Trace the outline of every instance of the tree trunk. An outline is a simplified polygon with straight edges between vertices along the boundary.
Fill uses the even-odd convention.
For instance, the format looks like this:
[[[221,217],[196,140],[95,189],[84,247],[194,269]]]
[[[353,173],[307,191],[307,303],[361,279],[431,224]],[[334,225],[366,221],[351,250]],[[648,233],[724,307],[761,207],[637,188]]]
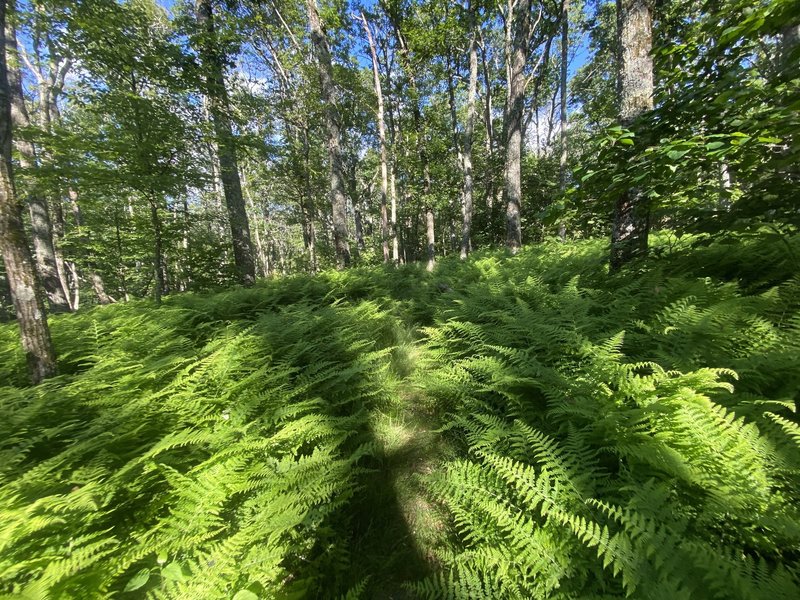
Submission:
[[[312,191],[310,149],[308,134],[308,126],[306,125],[303,130],[303,138],[304,160],[305,164],[304,173],[304,209],[307,231],[308,247],[307,245],[312,273],[316,273],[318,267],[317,263],[316,248],[315,211],[314,200]]]
[[[236,144],[232,129],[229,101],[224,79],[223,61],[216,38],[212,5],[212,0],[197,0],[196,8],[198,22],[202,30],[202,39],[199,50],[206,73],[206,88],[218,149],[220,172],[229,219],[234,253],[234,261],[239,282],[244,285],[251,285],[255,280],[255,268],[249,223],[242,191],[237,159]]]
[[[484,113],[484,124],[486,131],[485,141],[487,160],[487,167],[484,174],[485,180],[485,202],[490,225],[492,224],[492,215],[494,211],[494,198],[495,194],[494,175],[494,131],[492,117],[492,102],[491,79],[488,62],[486,59],[486,49],[482,42],[481,51],[482,68],[485,92]]]
[[[252,235],[255,246],[255,252],[257,271],[257,275],[265,278],[267,274],[266,267],[265,252],[260,234],[258,221],[253,223]],[[244,193],[247,203],[250,208],[251,214],[256,215],[257,213],[255,203],[253,199],[247,179],[243,175]],[[186,243],[186,237],[183,242]],[[305,231],[305,223],[304,228]]]
[[[522,194],[521,177],[521,164],[522,154],[524,101],[526,80],[524,70],[527,61],[529,44],[531,35],[530,0],[518,0],[515,10],[510,1],[508,17],[511,21],[512,38],[507,51],[509,56],[508,63],[508,91],[507,106],[505,182],[507,227],[506,244],[513,254],[520,249],[522,237],[520,215]]]
[[[53,229],[47,200],[40,190],[33,188],[29,193],[27,199],[30,213],[37,270],[42,281],[52,312],[68,312],[71,308],[67,294],[58,271],[53,238]],[[5,27],[12,126],[18,130],[30,126],[30,120],[23,94],[22,79],[17,56],[18,52],[15,27],[8,21]],[[31,141],[23,139],[15,139],[14,144],[18,150],[21,167],[26,170],[35,169],[37,162],[35,148]]]
[[[22,345],[32,383],[36,384],[56,373],[56,357],[49,330],[43,301],[39,293],[34,266],[24,231],[21,210],[14,185],[12,159],[11,100],[6,63],[6,46],[5,31],[6,1],[0,2],[0,84],[0,149],[2,153],[0,160],[0,242],[6,272],[20,332]]]
[[[103,281],[100,275],[95,269],[94,263],[90,256],[87,262],[91,282],[99,303],[105,305],[115,302],[113,298],[106,293]],[[83,227],[82,215],[80,207],[78,203],[78,192],[73,189],[69,189],[69,196],[75,223],[78,228]],[[79,288],[77,270],[73,274],[76,283],[73,304],[73,310],[77,310],[79,303]],[[80,239],[83,246],[89,246],[89,240],[87,235],[81,235]]]
[[[105,289],[104,283],[102,278],[95,270],[91,270],[90,275],[93,289],[101,305],[107,305],[115,302],[115,299],[108,294]]]
[[[8,279],[4,271],[0,271],[0,323],[8,322],[12,319],[12,315],[7,308],[13,304],[11,296]]]
[[[363,12],[361,16],[368,41],[372,60],[372,65],[374,86],[377,99],[377,116],[380,151],[381,192],[381,236],[384,262],[389,262],[390,258],[389,245],[389,229],[387,205],[387,197],[389,192],[388,171],[388,162],[384,115],[384,102],[380,78],[379,67],[375,43],[369,25]]]
[[[330,186],[334,240],[338,266],[342,268],[349,266],[351,260],[346,209],[347,202],[345,184],[345,174],[341,146],[341,123],[334,84],[332,63],[328,43],[316,5],[316,0],[306,0],[311,39],[318,63],[318,73],[320,81],[328,136],[328,143]]]
[[[394,169],[393,165],[390,169],[390,192],[391,202],[390,225],[390,233],[392,240],[392,259],[395,264],[401,261],[399,250],[399,238],[397,228],[397,191]]]
[[[493,108],[492,99],[491,76],[488,63],[486,59],[486,49],[482,47],[481,59],[482,63],[482,71],[484,82],[485,97],[484,110],[484,123],[486,131],[486,140],[485,140],[487,155],[493,154],[494,145]]]
[[[652,10],[650,0],[617,0],[617,33],[619,54],[618,81],[620,121],[626,127],[640,114],[652,109],[654,84],[653,61],[651,54],[652,44]],[[649,227],[649,208],[647,200],[639,188],[630,188],[616,201],[612,234],[610,264],[612,271],[618,269],[633,258],[645,254],[647,250]]]
[[[366,247],[364,239],[364,230],[361,209],[357,202],[354,206],[354,220],[356,245],[359,251],[364,251]],[[387,262],[388,256],[388,245],[384,243],[384,262]],[[382,217],[385,216],[385,209],[382,214]],[[381,228],[383,234],[385,228]],[[382,235],[382,237],[385,243],[385,238]]]
[[[432,271],[435,266],[435,229],[434,214],[432,209],[429,205],[426,209],[426,238],[427,260],[427,270]]]
[[[389,121],[389,131],[391,138],[391,144],[392,150],[389,165],[390,216],[390,236],[392,240],[392,261],[397,264],[402,261],[399,244],[399,234],[397,226],[397,203],[398,195],[395,176],[397,158],[396,155],[396,143],[397,135],[395,129],[396,125],[393,116],[391,101],[392,80],[391,79],[391,68],[388,56],[388,51],[384,45],[383,50],[385,59],[386,71],[387,87],[389,91],[388,115]]]
[[[153,263],[154,285],[154,299],[156,304],[160,304],[165,287],[163,264],[163,254],[161,228],[161,221],[158,212],[158,204],[152,199],[150,200],[151,214],[151,222],[154,233],[154,254]]]
[[[568,156],[567,135],[568,119],[567,110],[568,80],[569,22],[569,0],[563,0],[561,14],[561,54],[560,77],[560,139],[561,151],[559,172],[561,192],[563,196],[567,186],[567,168]],[[566,226],[563,220],[559,224],[559,236],[562,242],[566,241]]]
[[[469,50],[469,77],[467,103],[467,118],[464,136],[463,151],[464,195],[463,218],[460,256],[464,260],[472,249],[471,242],[471,231],[473,212],[473,193],[472,150],[476,104],[478,67],[476,34],[473,30]]]
[[[68,275],[68,271],[60,245],[65,233],[65,223],[62,203],[60,197],[56,196],[52,204],[53,209],[53,243],[55,254],[56,265],[62,288],[69,299],[71,289]],[[70,309],[74,311],[78,309],[70,302]]]
[[[457,167],[464,173],[464,159],[462,151],[458,125],[455,91],[454,78],[457,67],[451,57],[451,52],[448,52],[446,63],[447,81],[449,104],[451,119],[451,127],[453,139],[453,146],[456,157]],[[449,236],[450,242],[449,246],[454,249],[459,246],[457,240],[455,216],[455,210],[453,210],[453,198],[449,194],[448,201],[448,213],[450,217],[447,229]],[[464,189],[462,188],[459,202],[459,206],[463,216],[464,212]],[[443,255],[447,256],[448,244],[442,244]],[[442,226],[443,238],[445,229],[444,224],[439,224]]]

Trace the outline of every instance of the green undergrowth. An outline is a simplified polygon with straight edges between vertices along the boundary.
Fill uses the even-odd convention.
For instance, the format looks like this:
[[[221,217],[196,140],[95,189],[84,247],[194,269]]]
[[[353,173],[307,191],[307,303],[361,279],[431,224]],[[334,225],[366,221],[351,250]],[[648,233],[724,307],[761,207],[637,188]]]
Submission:
[[[50,319],[62,374],[42,385],[28,388],[14,325],[0,325],[0,593],[12,598],[549,598],[796,598],[800,589],[800,432],[795,411],[800,381],[799,240],[765,235],[713,243],[662,235],[656,237],[654,257],[617,274],[607,274],[605,241],[542,244],[511,257],[501,252],[477,252],[467,261],[443,260],[432,274],[414,265],[281,278],[213,295],[174,295],[159,307],[144,301],[95,308]]]

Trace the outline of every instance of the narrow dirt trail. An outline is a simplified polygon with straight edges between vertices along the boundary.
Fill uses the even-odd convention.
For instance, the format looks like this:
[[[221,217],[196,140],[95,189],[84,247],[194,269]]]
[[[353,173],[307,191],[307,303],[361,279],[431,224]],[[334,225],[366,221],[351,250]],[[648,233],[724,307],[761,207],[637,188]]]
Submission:
[[[431,498],[425,487],[425,478],[439,468],[447,453],[447,444],[438,432],[438,418],[415,377],[417,346],[411,349],[410,366],[398,382],[395,397],[390,405],[371,414],[373,437],[379,447],[379,465],[375,473],[368,477],[369,483],[361,503],[363,510],[358,519],[364,528],[360,531],[358,547],[353,549],[353,554],[363,558],[363,571],[372,575],[364,597],[379,600],[401,600],[415,597],[405,588],[404,583],[418,581],[431,574],[437,565],[437,550],[444,547],[449,532],[445,513]]]

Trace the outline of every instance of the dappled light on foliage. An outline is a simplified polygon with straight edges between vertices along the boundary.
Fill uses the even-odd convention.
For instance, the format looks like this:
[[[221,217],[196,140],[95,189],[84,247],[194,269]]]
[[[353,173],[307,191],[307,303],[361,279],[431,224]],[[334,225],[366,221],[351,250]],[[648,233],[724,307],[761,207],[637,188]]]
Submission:
[[[52,319],[53,336],[61,352],[61,375],[37,387],[24,387],[24,367],[12,326],[2,327],[0,434],[1,590],[31,597],[88,598],[135,594],[156,598],[341,597],[372,597],[385,585],[417,597],[556,598],[620,597],[667,598],[793,598],[797,592],[799,435],[794,403],[800,382],[800,286],[784,245],[762,239],[731,246],[668,247],[662,257],[641,265],[639,276],[605,274],[603,242],[526,247],[514,258],[495,252],[476,253],[469,261],[443,261],[432,274],[420,266],[352,270],[273,280],[249,289],[169,298],[158,310],[148,301],[103,307]],[[413,442],[420,433],[396,409],[409,402],[440,441]],[[399,577],[364,559],[380,551]],[[773,258],[773,269],[761,269],[757,256]]]

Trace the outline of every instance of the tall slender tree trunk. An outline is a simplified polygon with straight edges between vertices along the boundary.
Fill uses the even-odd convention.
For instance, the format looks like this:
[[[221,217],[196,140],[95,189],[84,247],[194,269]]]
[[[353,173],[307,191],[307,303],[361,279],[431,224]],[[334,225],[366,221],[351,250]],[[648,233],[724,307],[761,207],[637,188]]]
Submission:
[[[27,242],[23,226],[21,210],[14,184],[12,158],[11,101],[6,62],[6,38],[5,34],[6,0],[0,0],[0,82],[0,179],[0,246],[21,336],[21,340],[31,381],[36,384],[56,373],[56,357],[49,330],[43,301],[38,289],[34,265]]]
[[[354,221],[356,246],[360,253],[364,251],[366,247],[364,236],[364,224],[361,207],[359,201],[353,204],[354,214]],[[388,252],[384,252],[384,262],[387,262],[387,258]],[[387,250],[386,245],[383,250]]]
[[[311,39],[317,59],[328,137],[329,170],[330,180],[330,198],[332,209],[333,232],[338,266],[341,268],[349,266],[351,259],[347,219],[347,202],[345,182],[345,172],[341,147],[341,121],[335,89],[330,51],[327,38],[324,31],[315,0],[306,0]]]
[[[464,169],[464,159],[458,124],[454,78],[457,74],[457,65],[451,55],[453,51],[449,51],[447,57],[447,83],[453,142],[457,165],[463,175]],[[448,212],[450,216],[448,231],[450,241],[449,246],[453,249],[459,247],[455,217],[456,212],[453,208],[454,201],[451,194],[448,198],[448,204],[450,209]],[[464,188],[462,187],[459,202],[463,223],[464,205]],[[442,244],[443,255],[447,256],[448,244]],[[443,233],[445,230],[444,224],[441,224]]]
[[[401,262],[401,257],[399,243],[399,235],[397,225],[397,205],[398,195],[395,175],[397,158],[396,153],[396,143],[397,137],[391,102],[389,101],[388,106],[389,130],[391,138],[391,144],[392,150],[389,165],[390,216],[390,235],[392,242],[392,259],[395,264]],[[392,82],[391,77],[391,66],[388,57],[388,52],[384,46],[384,51],[386,70],[387,88],[389,91],[389,99],[391,99]]]
[[[506,239],[507,246],[514,254],[520,249],[522,237],[520,209],[522,197],[521,168],[523,137],[523,120],[526,77],[524,71],[528,56],[528,47],[531,35],[530,0],[518,0],[515,5],[509,1],[509,13],[508,17],[511,21],[511,41],[507,49],[508,57],[508,90],[506,118],[506,152],[505,175],[506,213],[507,232]]]
[[[265,253],[259,229],[258,221],[253,223],[252,233],[253,237],[256,262],[256,272],[258,276],[267,277],[266,266]],[[253,199],[251,189],[246,176],[246,168],[242,175],[243,191],[245,199],[250,209],[250,214],[255,215],[257,214],[255,203]],[[305,222],[304,224],[304,232],[305,230]]]
[[[484,106],[484,126],[486,131],[485,140],[485,145],[487,160],[487,167],[484,174],[485,180],[484,196],[490,226],[493,222],[495,190],[494,169],[495,162],[494,151],[494,135],[491,78],[488,61],[486,59],[486,49],[482,40],[481,47],[481,56],[485,95]]]
[[[433,271],[435,264],[435,220],[431,197],[432,185],[429,165],[427,159],[427,154],[423,151],[421,155],[423,160],[423,172],[424,180],[423,195],[425,199],[426,235],[427,261],[427,271]],[[422,144],[421,136],[419,136],[420,144]]]
[[[380,151],[381,191],[381,233],[384,262],[388,262],[390,258],[389,245],[389,227],[387,205],[387,197],[389,193],[388,161],[384,114],[384,102],[380,78],[378,58],[375,43],[369,25],[363,11],[361,17],[368,41],[372,60],[373,79],[377,100],[377,115]]]
[[[60,197],[55,196],[52,203],[53,211],[53,242],[55,253],[55,259],[60,280],[63,289],[69,299],[70,291],[70,284],[68,276],[68,269],[63,254],[60,249],[60,245],[65,233],[65,222],[62,202]],[[77,309],[70,300],[70,307],[72,311]]]
[[[561,12],[561,54],[560,77],[560,143],[561,147],[560,164],[560,187],[562,195],[565,193],[567,185],[567,169],[568,157],[567,134],[568,121],[567,106],[568,88],[569,18],[569,0],[563,0]],[[562,242],[566,240],[566,226],[563,220],[559,224],[559,236]]]
[[[312,190],[310,147],[308,134],[309,134],[307,124],[303,129],[304,183],[303,191],[304,199],[304,206],[302,211],[305,215],[308,245],[307,245],[312,273],[316,273],[318,268],[316,250],[315,208]]]
[[[399,237],[397,229],[397,192],[394,166],[392,165],[389,172],[390,182],[391,211],[390,216],[390,233],[392,241],[392,258],[393,262],[397,263],[401,261],[399,250]]]
[[[165,285],[163,263],[163,250],[161,220],[159,215],[157,202],[152,198],[150,199],[151,217],[151,222],[154,233],[154,252],[153,265],[154,287],[154,299],[157,305],[161,303],[162,296],[165,290]]]
[[[35,188],[29,191],[27,200],[30,214],[37,271],[42,281],[52,312],[67,312],[71,308],[67,293],[59,274],[53,237],[53,228],[46,196]],[[12,124],[17,130],[30,126],[30,121],[23,94],[21,73],[19,65],[15,26],[8,20],[5,27],[6,45]],[[35,148],[31,141],[23,139],[15,139],[14,143],[19,153],[20,165],[27,170],[35,169],[37,163]],[[14,5],[10,2],[9,9]]]
[[[472,249],[471,238],[471,232],[473,213],[473,178],[472,151],[476,105],[478,68],[477,51],[477,34],[473,31],[470,41],[469,52],[469,76],[467,102],[467,118],[464,135],[463,152],[464,192],[463,217],[460,256],[464,260]]]
[[[435,266],[435,227],[434,214],[432,208],[428,206],[425,213],[426,221],[426,232],[427,268],[428,271],[432,271]]]
[[[106,293],[103,279],[95,269],[94,261],[90,257],[87,262],[89,274],[93,289],[100,305],[106,305],[115,302],[113,298]],[[82,228],[83,224],[81,208],[78,202],[78,192],[73,189],[69,189],[69,196],[75,224],[78,228]],[[77,310],[79,305],[79,281],[76,269],[72,276],[75,280],[75,286],[73,302],[73,310]],[[88,246],[89,242],[88,235],[81,235],[81,241],[83,246]]]
[[[618,76],[619,105],[620,119],[623,125],[629,125],[638,115],[653,108],[654,79],[652,51],[652,0],[617,0],[617,33],[619,53]],[[617,270],[632,258],[645,254],[647,250],[649,227],[649,208],[647,199],[639,188],[630,188],[616,201],[612,234],[610,264],[612,270]]]
[[[13,315],[9,312],[7,307],[13,304],[8,279],[5,272],[0,272],[0,322],[4,323],[10,321]]]
[[[228,94],[224,79],[223,60],[216,37],[212,4],[212,0],[197,0],[196,7],[197,19],[202,31],[199,49],[206,75],[206,90],[217,143],[221,177],[230,226],[234,253],[234,261],[239,282],[245,285],[251,285],[255,280],[255,267],[249,223],[242,191],[237,159],[236,142],[232,129]]]

